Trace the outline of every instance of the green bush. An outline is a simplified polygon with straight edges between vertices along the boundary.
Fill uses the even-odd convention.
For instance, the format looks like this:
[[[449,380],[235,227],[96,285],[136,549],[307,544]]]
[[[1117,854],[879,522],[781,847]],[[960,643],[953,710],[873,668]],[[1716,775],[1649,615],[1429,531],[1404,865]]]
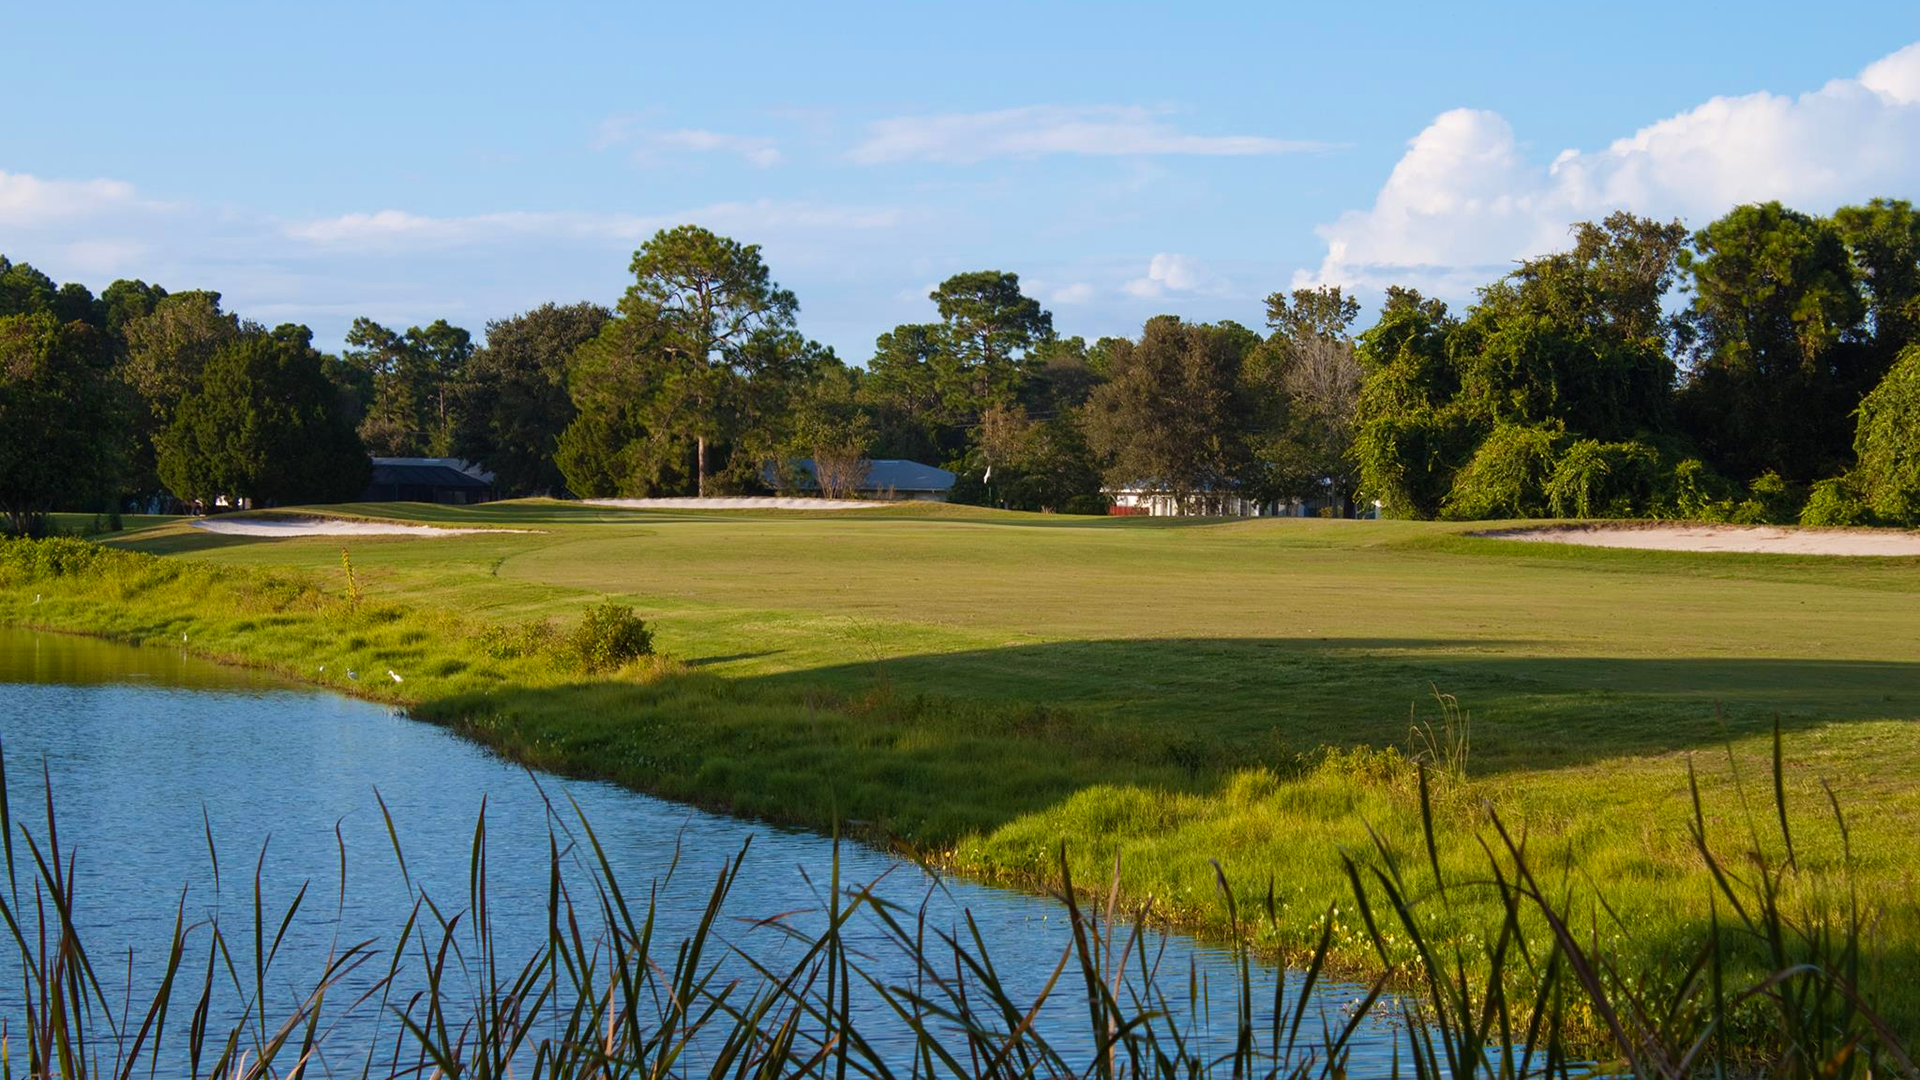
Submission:
[[[491,625],[485,628],[475,638],[481,650],[494,659],[508,659],[534,655],[552,648],[560,638],[557,629],[550,619],[539,618],[512,626]]]
[[[1750,483],[1748,497],[1735,506],[1730,520],[1739,524],[1789,524],[1798,520],[1805,502],[1805,491],[1797,485],[1788,483],[1777,473],[1770,470]]]
[[[1544,516],[1547,510],[1546,482],[1553,469],[1558,444],[1565,439],[1564,429],[1558,424],[1531,426],[1500,424],[1488,435],[1465,466],[1454,475],[1452,487],[1443,501],[1441,516],[1451,520],[1479,520]]]
[[[1730,520],[1734,511],[1733,485],[1698,458],[1687,458],[1676,463],[1671,476],[1662,515],[1693,521],[1717,522]]]
[[[27,538],[0,539],[0,585],[8,585],[78,574],[92,573],[119,554],[86,541],[67,537],[55,537],[41,540]]]
[[[1103,495],[1083,494],[1070,497],[1062,506],[1062,512],[1067,514],[1088,515],[1106,515],[1109,510],[1109,502]]]
[[[1808,526],[1856,526],[1873,524],[1875,515],[1846,478],[1834,478],[1816,482],[1812,487],[1806,503],[1799,516],[1799,523]]]
[[[1920,523],[1920,345],[1906,347],[1881,383],[1862,400],[1858,410],[1855,449],[1858,461],[1852,477],[1868,508],[1883,520],[1900,524]]]
[[[1546,486],[1551,511],[1555,516],[1584,518],[1641,516],[1654,511],[1662,478],[1661,457],[1653,447],[1638,441],[1608,443],[1585,438],[1571,445],[1558,463]]]
[[[588,608],[581,621],[567,638],[566,648],[573,656],[581,669],[591,674],[615,670],[637,658],[652,654],[652,634],[630,606],[608,601]]]

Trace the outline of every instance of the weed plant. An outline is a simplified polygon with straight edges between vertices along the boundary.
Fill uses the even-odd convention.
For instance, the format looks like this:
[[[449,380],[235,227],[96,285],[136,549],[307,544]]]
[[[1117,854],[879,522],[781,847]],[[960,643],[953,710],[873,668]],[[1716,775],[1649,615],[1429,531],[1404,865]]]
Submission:
[[[1211,1028],[1192,978],[1159,968],[1139,913],[1121,909],[1116,879],[1103,900],[1076,885],[1063,850],[1054,887],[1072,937],[1037,994],[1015,997],[974,923],[931,929],[920,912],[841,879],[838,857],[817,904],[757,920],[751,931],[789,936],[799,956],[776,970],[727,940],[728,897],[750,865],[747,845],[722,865],[692,933],[677,942],[657,937],[659,882],[620,881],[584,812],[548,802],[547,941],[530,956],[502,956],[495,947],[498,919],[537,917],[489,903],[485,804],[473,830],[466,895],[434,897],[418,887],[389,939],[337,943],[317,972],[273,970],[287,927],[310,914],[304,885],[283,909],[271,910],[257,869],[246,925],[188,921],[185,895],[163,957],[141,957],[152,969],[118,987],[99,960],[125,951],[82,940],[84,897],[75,895],[75,852],[62,846],[50,780],[39,829],[14,818],[0,759],[0,815],[8,873],[0,913],[21,986],[19,1013],[0,1018],[0,1074],[36,1078],[387,1076],[581,1078],[1066,1078],[1078,1080],[1343,1077],[1355,1074],[1352,1050],[1365,1025],[1389,1032],[1395,1048],[1381,1075],[1438,1078],[1777,1076],[1794,1078],[1919,1077],[1902,1042],[1859,991],[1867,930],[1856,894],[1833,910],[1786,901],[1795,867],[1792,828],[1776,750],[1773,791],[1781,859],[1764,853],[1761,822],[1749,819],[1751,848],[1723,855],[1696,799],[1692,835],[1716,882],[1716,917],[1677,986],[1651,984],[1619,966],[1595,927],[1583,929],[1554,876],[1530,859],[1525,838],[1494,812],[1481,832],[1483,871],[1465,879],[1442,872],[1427,769],[1420,768],[1425,850],[1409,856],[1377,836],[1373,851],[1344,854],[1354,914],[1387,965],[1362,998],[1338,1015],[1313,1005],[1342,912],[1336,904],[1321,917],[1320,943],[1301,970],[1282,975],[1268,1000],[1256,1001],[1248,942],[1254,925],[1278,921],[1271,881],[1262,912],[1239,912],[1224,872],[1214,864],[1239,971],[1231,1028]],[[1431,941],[1424,910],[1470,890],[1496,894],[1501,916],[1465,941]],[[1733,1042],[1727,1027],[1738,1003],[1761,1002],[1765,1040]],[[1035,1023],[1054,997],[1085,1009],[1076,1031]],[[341,1019],[370,1013],[386,1034],[345,1046]],[[1767,967],[1746,977],[1732,956],[1758,953]],[[1421,989],[1412,999],[1388,993],[1397,972]],[[401,837],[390,815],[385,820],[402,875],[407,872]],[[284,1006],[269,989],[289,982],[308,988]],[[342,848],[338,905],[347,904],[347,856]]]

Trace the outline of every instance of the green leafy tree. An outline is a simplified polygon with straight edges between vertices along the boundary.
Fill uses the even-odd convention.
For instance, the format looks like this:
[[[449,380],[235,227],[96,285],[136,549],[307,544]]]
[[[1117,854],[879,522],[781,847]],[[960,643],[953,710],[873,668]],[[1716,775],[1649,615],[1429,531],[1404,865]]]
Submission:
[[[1794,482],[1831,475],[1843,465],[1852,415],[1872,356],[1857,343],[1866,309],[1843,236],[1834,223],[1785,208],[1776,202],[1738,208],[1695,234],[1697,255],[1684,260],[1693,277],[1693,301],[1689,315],[1697,340],[1692,366],[1678,404],[1686,427],[1714,466],[1735,477],[1754,477],[1771,470]]]
[[[1458,323],[1440,300],[1426,298],[1415,290],[1391,287],[1377,323],[1357,338],[1356,353],[1365,375],[1356,405],[1353,456],[1362,492],[1380,500],[1388,515],[1430,519],[1438,514],[1458,468],[1465,463],[1483,432],[1458,400],[1462,376],[1453,352]]]
[[[162,290],[118,283],[107,291],[108,324],[119,320],[118,336],[123,343],[118,363],[119,375],[130,396],[130,490],[140,494],[154,494],[165,487],[158,474],[157,440],[171,422],[180,402],[199,386],[204,368],[213,354],[257,328],[222,310],[220,293],[200,290],[167,294]]]
[[[189,291],[160,297],[145,314],[130,318],[124,325],[127,348],[123,376],[139,395],[157,427],[167,426],[179,402],[197,387],[206,364],[215,353],[256,327],[244,327],[236,315],[222,311],[220,293],[210,291]]]
[[[1235,323],[1192,324],[1169,315],[1149,319],[1138,342],[1114,345],[1109,380],[1094,391],[1085,413],[1086,440],[1104,463],[1103,475],[1112,487],[1146,485],[1166,491],[1183,503],[1196,494],[1238,492],[1249,474],[1250,456],[1245,438],[1251,406],[1242,373],[1247,356],[1260,344],[1257,335]]]
[[[1571,249],[1528,260],[1503,280],[1485,288],[1465,322],[1455,351],[1461,362],[1462,392],[1474,414],[1490,422],[1528,425],[1558,421],[1573,434],[1617,440],[1669,428],[1676,369],[1667,346],[1675,327],[1662,310],[1662,300],[1677,278],[1688,235],[1679,221],[1664,223],[1615,212],[1600,224],[1577,224]]]
[[[1267,299],[1269,339],[1249,360],[1248,376],[1256,396],[1255,451],[1265,472],[1264,494],[1270,497],[1328,495],[1345,506],[1357,484],[1352,452],[1362,373],[1350,329],[1360,305],[1336,286],[1272,294]]]
[[[50,312],[59,286],[51,279],[28,263],[14,263],[0,255],[0,317]]]
[[[1467,463],[1456,473],[1442,504],[1442,517],[1456,520],[1540,517],[1549,512],[1548,486],[1566,439],[1564,427],[1556,423],[1529,425],[1499,423],[1480,443]]]
[[[1866,299],[1872,355],[1862,372],[1877,383],[1903,349],[1920,342],[1920,214],[1908,201],[1876,198],[1864,206],[1843,206],[1834,213],[1833,222],[1847,246]]]
[[[124,341],[128,324],[153,312],[160,302],[168,296],[167,289],[135,279],[121,279],[110,284],[100,296],[105,328]]]
[[[904,324],[879,336],[860,385],[860,398],[873,417],[875,428],[875,451],[879,456],[941,462],[952,460],[965,452],[965,426],[948,413],[940,391],[936,361],[945,346],[944,327],[940,324]]]
[[[796,384],[796,379],[818,353],[794,331],[798,305],[794,294],[773,282],[757,245],[745,245],[694,225],[660,231],[635,253],[630,268],[636,279],[622,299],[599,352],[617,349],[621,355],[596,357],[588,366],[623,369],[622,383],[640,393],[635,421],[656,450],[692,442],[694,490],[705,495],[717,470],[754,475],[752,453],[740,464],[712,461],[714,449],[757,440],[754,420],[778,412],[773,404]],[[577,377],[570,382],[583,414],[599,395]],[[650,469],[656,479],[672,474],[667,468]]]
[[[657,339],[657,324],[649,320],[616,315],[589,341],[576,350],[568,362],[567,387],[577,414],[557,440],[555,462],[571,492],[583,497],[646,496],[685,490],[691,481],[691,438],[655,421],[654,412],[665,375]]]
[[[994,503],[1012,509],[1055,513],[1100,502],[1102,475],[1086,438],[1077,409],[1046,419],[1032,419],[1017,406],[995,408],[982,420],[981,450],[991,446],[996,464],[991,484]]]
[[[977,271],[952,275],[930,293],[944,322],[943,347],[934,357],[940,390],[948,408],[971,422],[991,406],[1013,404],[1031,367],[1031,350],[1053,339],[1052,318],[1036,300],[1022,294],[1017,274],[999,271]]]
[[[10,532],[29,536],[44,531],[46,512],[61,507],[99,508],[110,504],[117,491],[123,463],[122,441],[112,435],[124,426],[121,398],[111,377],[111,344],[104,334],[84,322],[62,322],[45,310],[35,314],[0,316],[0,511]]]
[[[869,414],[860,406],[856,373],[837,363],[823,366],[795,397],[783,453],[773,463],[780,485],[814,489],[825,498],[853,498],[868,480],[871,463],[869,452],[875,435]],[[793,463],[802,458],[812,461],[810,478],[793,473]]]
[[[311,334],[305,327],[285,325],[269,333],[250,332],[219,350],[207,363],[199,388],[182,400],[171,423],[159,440],[159,468],[162,479],[178,498],[210,506],[219,495],[273,504],[342,502],[355,498],[367,485],[371,468],[364,448],[339,409],[337,395],[321,369],[321,355],[311,347]]]
[[[1641,441],[1605,442],[1586,438],[1572,443],[1559,459],[1545,486],[1551,512],[1556,516],[1585,518],[1638,516],[1649,513],[1658,503],[1666,477],[1670,474],[1656,449]]]
[[[566,482],[554,460],[559,437],[578,413],[567,389],[567,366],[576,350],[596,337],[612,315],[608,309],[588,302],[564,306],[548,303],[518,316],[488,323],[485,344],[465,364],[456,412],[461,420],[453,450],[458,457],[481,463],[496,475],[498,486],[514,494],[557,493]]]
[[[1104,377],[1093,365],[1085,339],[1076,336],[1052,339],[1034,347],[1029,359],[1020,401],[1032,416],[1043,419],[1057,417],[1084,405]]]
[[[364,372],[372,390],[366,413],[359,425],[360,436],[369,449],[381,456],[452,456],[460,420],[456,402],[464,368],[475,351],[470,333],[443,320],[397,333],[366,318],[356,319],[348,331],[346,361]]]
[[[1860,403],[1854,448],[1858,461],[1849,479],[1868,508],[1884,520],[1902,524],[1920,524],[1920,344],[1905,349],[1881,383]]]

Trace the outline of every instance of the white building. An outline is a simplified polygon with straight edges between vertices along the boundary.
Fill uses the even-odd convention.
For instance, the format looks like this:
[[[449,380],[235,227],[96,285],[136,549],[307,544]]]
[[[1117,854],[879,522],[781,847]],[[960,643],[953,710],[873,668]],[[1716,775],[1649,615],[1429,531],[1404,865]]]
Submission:
[[[1328,498],[1301,499],[1297,497],[1264,502],[1244,498],[1232,493],[1203,492],[1193,493],[1182,498],[1165,488],[1144,484],[1105,488],[1101,492],[1111,501],[1114,514],[1175,517],[1303,517],[1340,516],[1337,504]],[[1377,517],[1379,504],[1375,502],[1369,505],[1356,505],[1362,517]]]

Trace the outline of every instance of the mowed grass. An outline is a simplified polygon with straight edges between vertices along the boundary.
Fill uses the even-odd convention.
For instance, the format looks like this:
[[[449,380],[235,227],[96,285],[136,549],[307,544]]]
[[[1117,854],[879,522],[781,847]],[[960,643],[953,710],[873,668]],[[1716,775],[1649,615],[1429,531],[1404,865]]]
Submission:
[[[165,641],[190,631],[194,649],[405,702],[526,760],[765,818],[823,828],[844,820],[981,876],[1028,883],[1045,875],[1064,842],[1088,881],[1119,871],[1123,891],[1178,922],[1221,925],[1210,858],[1219,858],[1249,906],[1271,887],[1286,918],[1267,944],[1283,954],[1311,947],[1320,914],[1349,893],[1339,852],[1369,847],[1369,825],[1404,852],[1420,851],[1418,783],[1404,761],[1441,745],[1457,764],[1436,789],[1447,828],[1438,855],[1454,873],[1472,873],[1492,805],[1581,896],[1605,895],[1615,915],[1588,911],[1628,958],[1656,968],[1681,956],[1707,916],[1708,882],[1689,837],[1688,768],[1697,772],[1716,841],[1778,846],[1767,805],[1772,727],[1782,727],[1799,865],[1811,899],[1848,867],[1878,911],[1885,998],[1910,1030],[1920,1024],[1920,614],[1920,560],[1678,554],[1576,548],[1478,539],[1456,524],[1298,520],[1191,522],[1053,517],[931,506],[827,514],[636,512],[531,500],[473,508],[377,505],[328,508],[350,516],[538,530],[435,539],[216,537],[175,522],[121,535],[116,545],[211,564],[298,571],[339,594],[343,542],[368,599],[415,611],[376,631],[308,618],[143,588],[113,604],[79,593],[28,608],[23,589],[0,597],[0,619]],[[672,664],[583,681],[477,652],[474,626],[570,618],[604,596],[637,606]],[[1449,903],[1435,929],[1457,939],[1488,923],[1483,904]],[[1339,956],[1356,969],[1379,962],[1349,918]],[[403,669],[406,683],[347,686],[340,671]],[[1826,806],[1825,781],[1848,812],[1849,849]],[[1460,702],[1451,738],[1436,691]]]

